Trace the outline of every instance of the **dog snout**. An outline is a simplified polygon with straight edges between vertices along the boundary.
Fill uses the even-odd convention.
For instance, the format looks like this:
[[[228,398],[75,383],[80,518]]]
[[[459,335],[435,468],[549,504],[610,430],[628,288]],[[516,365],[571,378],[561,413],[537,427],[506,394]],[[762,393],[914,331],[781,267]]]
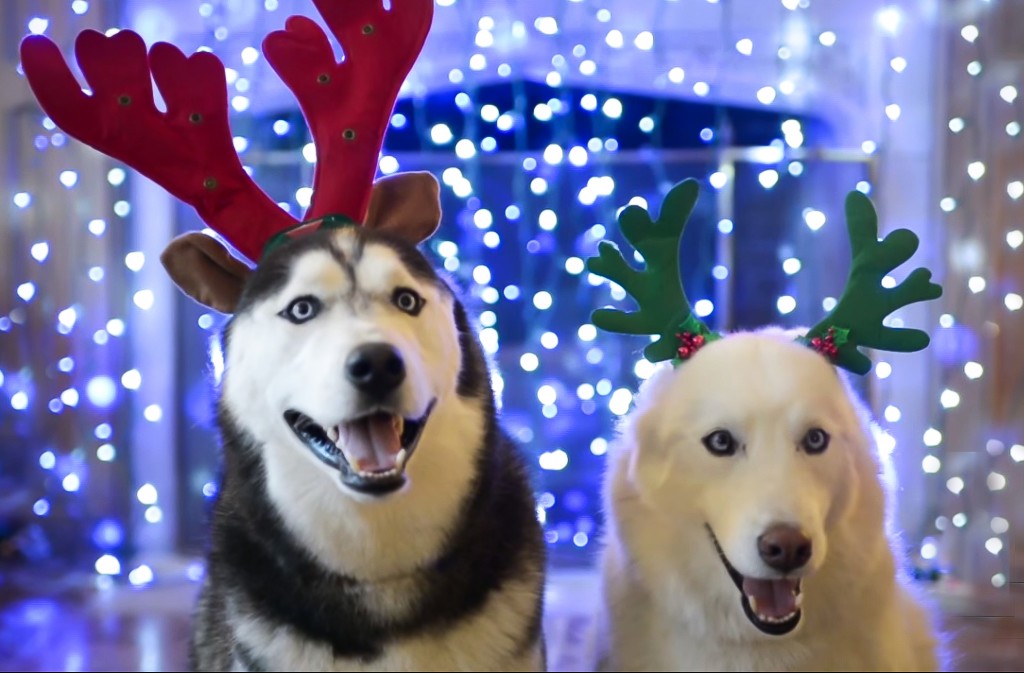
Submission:
[[[353,350],[346,362],[346,378],[360,391],[379,400],[393,391],[404,381],[406,373],[404,361],[395,347],[386,343],[368,343],[360,346]]]
[[[759,555],[768,566],[783,573],[788,573],[800,569],[810,561],[812,554],[812,541],[804,533],[794,526],[782,524],[772,525],[757,541]]]

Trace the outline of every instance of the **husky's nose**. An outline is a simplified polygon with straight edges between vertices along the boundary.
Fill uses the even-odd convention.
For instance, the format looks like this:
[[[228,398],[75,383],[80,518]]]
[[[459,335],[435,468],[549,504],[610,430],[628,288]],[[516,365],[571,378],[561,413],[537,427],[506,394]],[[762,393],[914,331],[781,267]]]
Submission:
[[[346,363],[346,377],[359,390],[375,398],[382,398],[399,386],[405,378],[405,366],[400,354],[392,345],[385,343],[369,343],[357,347],[350,355]]]
[[[810,560],[812,553],[812,541],[798,529],[789,525],[777,524],[772,526],[757,539],[759,555],[767,565],[781,572],[788,573],[803,567]]]

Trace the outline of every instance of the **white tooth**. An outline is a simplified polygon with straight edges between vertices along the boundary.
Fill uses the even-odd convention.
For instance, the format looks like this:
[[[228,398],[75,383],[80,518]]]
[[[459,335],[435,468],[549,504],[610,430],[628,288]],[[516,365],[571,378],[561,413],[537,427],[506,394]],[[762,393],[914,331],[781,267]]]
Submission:
[[[797,593],[795,596],[795,601],[794,599],[795,606],[799,609],[802,605],[803,597],[802,593]]]
[[[758,614],[757,607],[756,599],[752,596],[748,596],[748,602],[751,610],[755,615]]]
[[[396,416],[394,423],[396,432],[400,437],[404,430],[405,421],[404,417],[400,416]]]
[[[408,459],[408,455],[407,450],[403,448],[398,453],[396,457],[396,466],[395,470],[398,471],[402,470],[404,468],[406,460]]]
[[[336,444],[337,444],[339,437],[339,432],[336,426],[327,429],[327,434],[330,440]]]

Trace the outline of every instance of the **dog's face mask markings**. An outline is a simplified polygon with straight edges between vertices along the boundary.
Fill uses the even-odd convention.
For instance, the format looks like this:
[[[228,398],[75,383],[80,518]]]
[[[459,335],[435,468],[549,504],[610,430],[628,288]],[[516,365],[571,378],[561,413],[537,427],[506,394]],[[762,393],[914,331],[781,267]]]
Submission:
[[[231,329],[261,335],[257,338],[233,339],[232,347],[251,350],[232,355],[251,364],[245,372],[228,373],[226,389],[237,390],[233,378],[246,378],[244,384],[267,392],[257,398],[261,414],[279,418],[300,446],[327,469],[336,471],[343,487],[363,494],[382,495],[399,490],[407,481],[406,467],[412,458],[436,402],[454,389],[454,372],[438,364],[455,355],[457,346],[441,335],[451,335],[453,299],[428,266],[408,264],[396,242],[347,230],[321,233],[292,247],[284,246],[253,277],[251,294],[242,298],[242,310]],[[276,362],[274,369],[257,369],[259,362]]]
[[[639,206],[627,206],[618,217],[623,234],[643,256],[644,269],[632,269],[614,243],[601,241],[598,255],[587,261],[588,270],[620,284],[635,300],[638,310],[598,309],[591,318],[597,327],[613,332],[654,337],[643,350],[649,362],[671,361],[647,382],[632,417],[635,438],[628,470],[636,487],[668,521],[702,521],[709,547],[722,563],[722,590],[737,591],[744,616],[762,633],[778,637],[793,632],[802,621],[803,581],[821,568],[828,551],[828,532],[844,517],[857,486],[853,463],[870,443],[851,401],[853,394],[836,373],[839,367],[861,375],[870,370],[870,362],[859,347],[904,351],[922,350],[929,343],[926,333],[911,329],[894,329],[883,325],[884,318],[899,307],[940,297],[941,291],[924,268],[915,270],[896,288],[883,288],[882,277],[911,257],[919,241],[910,231],[898,230],[879,240],[875,211],[865,196],[853,191],[846,200],[848,233],[854,254],[846,290],[832,313],[805,333],[764,330],[755,334],[719,335],[694,315],[679,278],[679,248],[685,225],[697,199],[697,182],[688,179],[669,191],[657,221]]]

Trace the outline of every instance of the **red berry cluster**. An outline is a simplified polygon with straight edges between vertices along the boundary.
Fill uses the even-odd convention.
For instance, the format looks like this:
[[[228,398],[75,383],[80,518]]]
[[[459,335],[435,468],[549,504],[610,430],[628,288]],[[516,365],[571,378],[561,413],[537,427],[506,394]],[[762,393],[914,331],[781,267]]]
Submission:
[[[697,350],[705,344],[705,337],[700,334],[696,334],[689,332],[682,332],[675,335],[680,342],[680,346],[677,350],[677,356],[681,359],[686,359],[693,355]]]
[[[815,337],[811,340],[810,344],[813,349],[831,359],[835,359],[838,354],[838,348],[835,343],[835,328],[830,326],[823,340],[821,337]]]

